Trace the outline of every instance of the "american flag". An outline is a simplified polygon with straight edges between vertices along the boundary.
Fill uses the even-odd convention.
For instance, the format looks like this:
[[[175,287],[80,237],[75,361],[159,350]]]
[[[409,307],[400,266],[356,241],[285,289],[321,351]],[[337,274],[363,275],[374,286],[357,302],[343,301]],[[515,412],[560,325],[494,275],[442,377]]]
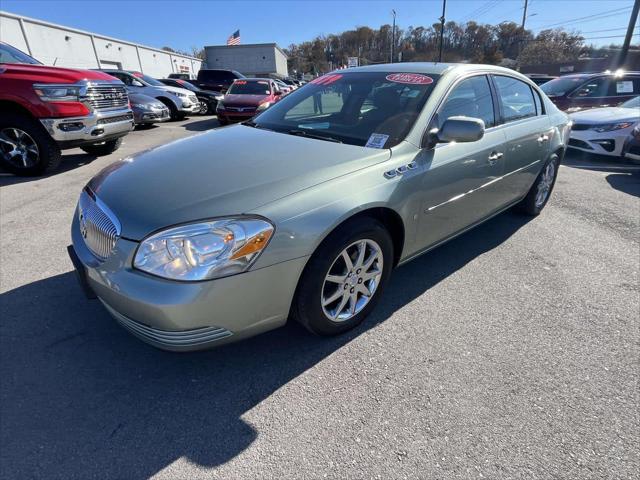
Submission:
[[[229,45],[239,45],[240,43],[240,31],[236,30],[232,35],[228,37],[226,44]]]

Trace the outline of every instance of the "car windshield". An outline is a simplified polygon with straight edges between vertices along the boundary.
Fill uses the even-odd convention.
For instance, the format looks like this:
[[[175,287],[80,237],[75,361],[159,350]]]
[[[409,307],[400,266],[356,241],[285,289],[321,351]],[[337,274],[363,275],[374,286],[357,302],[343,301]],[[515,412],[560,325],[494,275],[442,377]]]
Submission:
[[[269,81],[258,81],[236,80],[231,86],[227,92],[229,94],[239,94],[262,95],[270,95]]]
[[[7,44],[2,43],[0,46],[0,63],[15,64],[23,64],[42,65],[42,63],[36,60],[28,55],[17,49]]]
[[[164,87],[166,85],[152,77],[139,73],[138,74],[137,72],[132,74],[137,78],[142,80],[148,84],[154,86]]]
[[[620,106],[624,108],[633,108],[635,109],[640,108],[640,96],[637,96],[621,104]]]
[[[554,79],[547,82],[540,86],[541,90],[549,97],[557,96],[561,96],[573,90],[589,78],[585,76],[575,76],[571,77],[566,77]]]
[[[253,120],[250,125],[280,132],[375,148],[389,148],[403,140],[413,125],[438,80],[439,75],[408,73],[376,72],[340,72],[322,76],[288,95]]]

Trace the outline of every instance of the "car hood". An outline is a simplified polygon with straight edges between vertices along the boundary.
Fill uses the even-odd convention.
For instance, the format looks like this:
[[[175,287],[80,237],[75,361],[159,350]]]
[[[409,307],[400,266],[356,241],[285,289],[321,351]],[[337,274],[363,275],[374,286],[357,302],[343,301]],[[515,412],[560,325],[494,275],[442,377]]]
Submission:
[[[265,101],[268,97],[268,95],[260,95],[238,94],[228,94],[224,96],[223,102],[225,106],[257,106]]]
[[[195,93],[187,89],[183,88],[169,86],[165,86],[161,87],[157,86],[159,87],[154,87],[156,88],[174,93],[179,93],[190,96],[195,95]]]
[[[374,149],[294,136],[240,125],[210,131],[162,146],[109,166],[89,182],[89,187],[110,208],[120,221],[124,239],[140,240],[152,232],[164,227],[196,220],[250,212],[261,206],[315,185],[383,161],[390,157],[390,151]]]
[[[607,107],[605,108],[596,108],[573,113],[569,115],[572,120],[577,123],[590,124],[596,124],[617,122],[630,121],[638,121],[639,118],[637,110],[631,108],[613,107]]]
[[[112,82],[118,79],[100,71],[74,69],[41,65],[21,64],[14,64],[2,63],[2,68],[6,75],[19,75],[34,81],[34,83],[74,83],[82,80],[103,81],[108,81]]]

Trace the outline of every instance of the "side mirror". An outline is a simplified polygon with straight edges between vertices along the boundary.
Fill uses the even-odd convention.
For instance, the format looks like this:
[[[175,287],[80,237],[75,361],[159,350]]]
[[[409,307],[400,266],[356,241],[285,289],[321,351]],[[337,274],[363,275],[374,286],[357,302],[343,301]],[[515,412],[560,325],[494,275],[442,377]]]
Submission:
[[[137,87],[143,87],[144,85],[140,82],[136,80],[132,80],[132,81],[131,85]]]
[[[459,116],[449,118],[445,121],[440,129],[433,129],[428,133],[427,144],[433,145],[437,143],[462,142],[472,142],[480,140],[484,135],[485,126],[483,120],[476,118]]]

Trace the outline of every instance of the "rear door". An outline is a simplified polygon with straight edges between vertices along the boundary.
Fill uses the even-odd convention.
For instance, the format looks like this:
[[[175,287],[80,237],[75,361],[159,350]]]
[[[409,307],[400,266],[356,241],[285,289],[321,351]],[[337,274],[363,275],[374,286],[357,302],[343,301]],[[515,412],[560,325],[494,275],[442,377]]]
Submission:
[[[496,180],[502,176],[504,169],[504,158],[505,138],[503,130],[497,126],[497,111],[488,77],[484,75],[476,75],[459,81],[449,92],[441,104],[428,129],[439,128],[448,117],[463,116],[482,119],[485,124],[485,134],[481,140],[467,143],[441,143],[430,149],[424,149],[417,164],[425,167],[422,184],[423,201],[422,206],[423,213],[419,229],[418,248],[423,248],[435,244],[483,219],[499,207],[501,194],[498,190],[501,186]]]
[[[493,75],[492,78],[497,94],[503,131],[506,137],[505,162],[505,170],[501,188],[507,202],[512,202],[524,196],[527,192],[541,168],[543,162],[548,156],[551,137],[553,131],[539,94],[535,89],[525,82],[510,76],[498,75]]]

